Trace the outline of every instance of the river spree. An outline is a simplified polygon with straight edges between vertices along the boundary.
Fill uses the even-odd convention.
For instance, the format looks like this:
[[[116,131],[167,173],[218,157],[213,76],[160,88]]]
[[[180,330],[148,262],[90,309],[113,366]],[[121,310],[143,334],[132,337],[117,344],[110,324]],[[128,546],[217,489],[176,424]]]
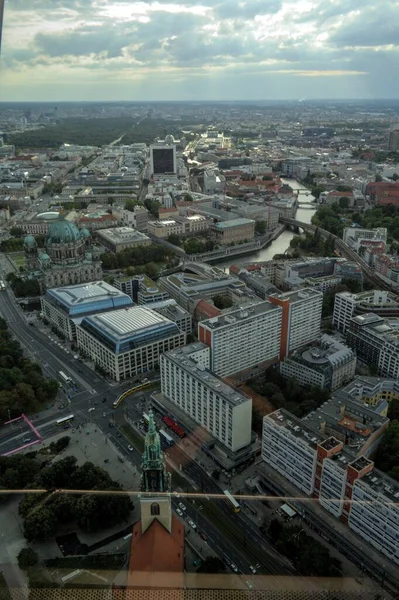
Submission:
[[[243,256],[233,257],[227,260],[213,263],[218,267],[227,271],[230,265],[245,262],[258,262],[271,260],[275,254],[282,254],[289,246],[291,240],[295,234],[289,230],[285,230],[282,234],[267,247],[257,252]],[[308,206],[301,207],[301,203],[308,203],[313,201],[314,197],[309,193],[299,192],[298,198],[299,206],[296,215],[296,219],[303,222],[310,223],[313,215],[316,209]],[[286,184],[290,185],[292,189],[296,190],[303,189],[304,186],[299,183],[295,180],[282,178],[281,181]]]

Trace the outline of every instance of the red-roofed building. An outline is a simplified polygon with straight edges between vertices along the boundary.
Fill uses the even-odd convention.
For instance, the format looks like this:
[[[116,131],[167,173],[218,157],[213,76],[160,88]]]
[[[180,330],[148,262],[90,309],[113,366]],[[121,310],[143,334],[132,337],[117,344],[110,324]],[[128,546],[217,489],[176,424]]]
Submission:
[[[223,313],[219,309],[209,302],[203,299],[197,302],[197,304],[194,310],[194,319],[198,322],[207,319],[219,316]]]
[[[79,228],[86,228],[90,231],[95,231],[101,229],[106,229],[111,227],[115,227],[119,224],[117,218],[113,215],[107,213],[105,214],[95,214],[91,215],[82,216],[79,220]]]
[[[372,182],[367,185],[366,194],[370,196],[370,200],[375,203],[381,205],[392,204],[399,205],[399,182]]]

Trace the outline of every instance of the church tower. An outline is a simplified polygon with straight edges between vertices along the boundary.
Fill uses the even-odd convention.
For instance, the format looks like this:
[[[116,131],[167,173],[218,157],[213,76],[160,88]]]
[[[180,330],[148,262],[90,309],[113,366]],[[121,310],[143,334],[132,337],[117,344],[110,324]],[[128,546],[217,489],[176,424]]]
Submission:
[[[141,518],[141,526],[143,535],[154,520],[158,520],[165,528],[170,533],[172,528],[171,485],[171,474],[166,471],[165,459],[161,447],[160,438],[156,428],[152,411],[150,409],[149,414],[149,420],[148,431],[145,438],[145,445],[142,460],[142,471],[140,487],[142,493],[140,498]]]

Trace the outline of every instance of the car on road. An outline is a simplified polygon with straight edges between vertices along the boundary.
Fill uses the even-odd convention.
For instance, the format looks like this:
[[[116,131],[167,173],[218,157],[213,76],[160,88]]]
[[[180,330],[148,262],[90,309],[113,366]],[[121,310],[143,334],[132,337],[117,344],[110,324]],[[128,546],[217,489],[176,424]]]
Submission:
[[[196,558],[193,562],[193,566],[199,566],[201,564],[201,560],[197,558],[197,560]]]
[[[89,414],[90,413],[94,411],[95,411],[95,407],[92,407],[88,409]]]
[[[193,520],[189,519],[188,522],[189,526],[193,528],[195,531],[197,528],[197,527]]]
[[[203,531],[200,532],[200,536],[205,542],[208,538],[207,534]]]
[[[176,511],[177,514],[181,517],[183,517],[183,512],[179,509],[181,508],[177,508]]]
[[[253,589],[254,585],[251,581],[247,580],[245,581],[247,582],[245,582],[247,586],[249,589]]]
[[[178,505],[181,510],[185,512],[187,510],[185,505],[181,502],[180,501],[179,505]]]
[[[181,497],[179,493],[177,491],[173,491],[173,495],[174,494],[176,498],[180,498]]]
[[[104,403],[108,400],[107,399],[105,396],[102,401],[102,403]]]
[[[130,452],[133,452],[134,450],[133,446],[129,445],[127,446],[129,447],[127,447]]]
[[[106,412],[103,412],[102,415],[105,419],[106,416]]]
[[[254,574],[258,573],[257,572],[255,567],[251,565],[250,564],[250,568],[249,566],[251,572]]]
[[[230,568],[236,573],[238,573],[238,568],[234,563],[230,563]]]

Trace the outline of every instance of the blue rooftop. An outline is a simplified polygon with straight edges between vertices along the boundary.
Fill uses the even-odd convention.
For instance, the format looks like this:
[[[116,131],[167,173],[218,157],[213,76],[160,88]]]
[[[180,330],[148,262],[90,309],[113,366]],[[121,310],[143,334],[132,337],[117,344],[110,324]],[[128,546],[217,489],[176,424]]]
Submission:
[[[49,289],[46,293],[44,298],[60,309],[68,313],[69,317],[76,317],[111,310],[117,308],[132,306],[133,302],[130,297],[107,283],[102,281],[88,283]]]

